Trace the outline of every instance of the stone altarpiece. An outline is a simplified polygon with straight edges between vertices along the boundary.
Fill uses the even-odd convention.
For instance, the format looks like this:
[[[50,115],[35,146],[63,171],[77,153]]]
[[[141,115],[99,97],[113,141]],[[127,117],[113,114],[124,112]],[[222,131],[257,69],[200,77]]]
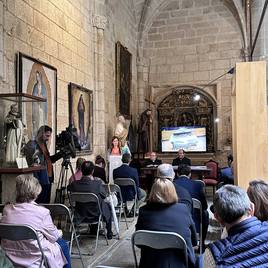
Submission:
[[[180,87],[173,89],[171,94],[164,98],[160,103],[157,108],[158,120],[158,138],[159,150],[161,147],[161,128],[164,127],[189,126],[202,126],[206,128],[207,146],[207,152],[214,152],[215,150],[216,139],[214,121],[216,109],[212,99],[208,96],[202,93],[198,90]],[[194,96],[198,94],[201,98],[197,101],[194,100]]]

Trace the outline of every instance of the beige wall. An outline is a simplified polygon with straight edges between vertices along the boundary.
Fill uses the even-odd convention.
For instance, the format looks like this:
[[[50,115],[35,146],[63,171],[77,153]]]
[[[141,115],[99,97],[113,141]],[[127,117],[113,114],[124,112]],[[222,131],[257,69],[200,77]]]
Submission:
[[[154,99],[156,103],[160,102],[159,96],[164,95],[174,87],[180,85],[192,85],[201,88],[207,85],[207,83],[228,71],[232,67],[234,67],[236,62],[243,60],[241,53],[243,44],[241,31],[237,22],[230,10],[223,1],[203,1],[195,0],[193,1],[166,1],[156,12],[146,26],[143,35],[143,56],[149,60],[150,66],[149,84],[154,86]],[[227,75],[203,90],[207,92],[217,101],[217,112],[221,120],[218,126],[218,150],[224,150],[227,138],[231,138],[231,76]]]

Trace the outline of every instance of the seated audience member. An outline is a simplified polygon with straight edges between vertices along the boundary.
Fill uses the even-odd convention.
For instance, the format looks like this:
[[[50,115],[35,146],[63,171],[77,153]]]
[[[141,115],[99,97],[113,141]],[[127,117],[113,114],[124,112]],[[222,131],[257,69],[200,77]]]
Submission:
[[[268,183],[262,180],[254,180],[249,183],[249,186],[247,192],[249,198],[254,205],[255,209],[254,210],[254,216],[255,216],[261,221],[267,221],[268,219]]]
[[[174,184],[179,201],[177,202],[186,204],[190,211],[191,213],[193,208],[192,198],[189,192],[184,188],[174,183]],[[175,173],[173,167],[169,164],[162,164],[158,166],[157,173],[157,177],[159,178],[168,179],[173,182],[175,175]]]
[[[195,267],[196,260],[193,248],[197,242],[195,228],[190,212],[186,205],[178,202],[178,197],[174,185],[170,180],[157,178],[153,184],[147,204],[141,208],[136,226],[136,230],[149,230],[158,231],[175,232],[182,236],[185,240],[187,245],[188,261],[189,267]],[[163,249],[165,250],[154,249],[147,247],[142,247],[141,250],[140,268],[145,268],[152,267],[156,268],[169,267],[171,268],[184,267],[183,262],[183,254],[179,251],[175,249]]]
[[[151,152],[150,155],[150,159],[146,161],[145,166],[147,167],[158,166],[163,163],[162,162],[162,161],[158,159],[157,160],[157,156],[156,152]]]
[[[183,164],[186,165],[191,166],[191,160],[189,158],[185,157],[185,151],[183,149],[179,149],[178,153],[178,157],[174,159],[173,158],[172,165],[173,166],[178,166]]]
[[[268,222],[262,222],[252,215],[254,214],[254,204],[250,202],[247,193],[241,187],[230,185],[225,185],[216,191],[213,202],[215,211],[214,215],[218,222],[227,229],[228,235],[225,239],[218,240],[213,243],[208,245],[204,255],[204,267],[231,267],[235,268],[242,267],[248,268],[255,267],[268,267],[268,254],[267,250],[268,246]]]
[[[108,183],[106,176],[105,167],[105,162],[104,158],[100,155],[97,155],[95,161],[95,165],[94,169],[93,176],[94,177],[100,178],[104,183]]]
[[[144,201],[146,197],[146,192],[142,189],[139,186],[139,178],[138,173],[136,169],[129,166],[129,164],[131,160],[131,155],[127,153],[122,155],[122,162],[123,164],[119,167],[113,170],[113,179],[116,181],[117,178],[130,178],[134,180],[136,184],[136,189],[138,198],[137,207],[138,208]],[[134,198],[135,194],[134,190],[132,186],[128,186],[124,187],[121,187],[123,202],[132,201]],[[132,217],[134,214],[134,204],[130,212],[128,212],[126,207],[127,216]]]
[[[76,162],[76,170],[74,174],[75,175],[72,175],[69,179],[69,183],[70,185],[73,181],[77,181],[81,179],[82,175],[81,167],[84,161],[85,163],[86,159],[82,158],[78,158]]]
[[[117,136],[113,136],[112,139],[111,147],[108,150],[108,154],[111,155],[121,155],[121,151],[119,139]]]
[[[35,203],[35,201],[42,189],[37,179],[32,176],[27,176],[21,175],[16,178],[16,204],[8,204],[4,207],[3,214],[1,221],[2,223],[15,224],[25,224],[30,226],[37,231],[44,253],[50,267],[60,268],[65,267],[71,267],[69,251],[67,244],[61,237],[62,233],[53,223],[49,210]],[[5,250],[6,254],[16,267],[39,267],[41,259],[41,253],[35,240],[12,241],[3,239],[1,243],[2,248]]]
[[[224,183],[225,184],[234,184],[234,177],[232,164],[233,160],[233,157],[230,153],[227,157],[228,167],[223,168],[222,167],[220,171],[221,179]]]
[[[177,171],[178,175],[179,176],[174,178],[174,184],[182,187],[187,190],[190,194],[192,198],[198,199],[201,203],[202,207],[202,215],[203,233],[202,231],[203,239],[203,245],[205,240],[209,223],[209,215],[207,209],[208,207],[204,190],[204,187],[202,183],[191,179],[191,170],[190,166],[184,165],[180,165]],[[194,210],[193,217],[197,232],[201,231],[200,230],[200,216],[199,212],[195,211]]]
[[[72,192],[78,192],[93,193],[97,195],[99,199],[102,212],[105,223],[106,221],[107,237],[108,239],[112,239],[112,238],[111,211],[109,204],[104,201],[106,197],[106,192],[102,184],[102,181],[93,177],[94,168],[94,164],[90,161],[85,161],[82,165],[81,169],[83,174],[82,178],[78,181],[74,181],[71,185],[68,186],[68,190]],[[80,222],[87,222],[87,220],[92,220],[92,217],[96,217],[96,221],[99,216],[99,211],[95,204],[89,203],[81,203],[77,202],[76,205],[75,210],[78,214]],[[95,227],[91,226],[91,230],[95,231]]]

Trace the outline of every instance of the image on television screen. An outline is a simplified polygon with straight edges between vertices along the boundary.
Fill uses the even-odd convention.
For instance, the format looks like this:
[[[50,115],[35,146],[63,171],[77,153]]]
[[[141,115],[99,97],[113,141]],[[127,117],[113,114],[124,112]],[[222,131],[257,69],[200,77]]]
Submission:
[[[161,136],[162,152],[176,152],[180,149],[184,149],[185,151],[192,152],[205,152],[206,150],[206,128],[204,127],[198,127],[182,126],[180,127],[167,127],[161,128]]]

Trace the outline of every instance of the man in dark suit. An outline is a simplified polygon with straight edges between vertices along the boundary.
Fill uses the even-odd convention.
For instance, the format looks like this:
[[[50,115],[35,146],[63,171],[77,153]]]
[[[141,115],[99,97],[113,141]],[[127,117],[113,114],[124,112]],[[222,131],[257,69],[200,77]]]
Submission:
[[[111,219],[111,210],[108,204],[104,200],[106,197],[106,192],[102,184],[102,181],[93,177],[92,175],[94,171],[94,164],[90,161],[86,161],[81,165],[81,170],[83,175],[81,179],[73,182],[68,186],[68,190],[72,192],[78,192],[93,193],[97,195],[99,199],[100,205],[104,219],[106,223],[107,233],[107,238],[112,240]],[[97,208],[95,203],[81,203],[77,202],[75,209],[79,216],[81,222],[87,222],[87,220],[91,220],[95,217],[97,221],[99,215],[99,211]],[[96,228],[91,228],[94,229]]]
[[[139,180],[138,173],[136,169],[129,166],[129,164],[131,160],[131,155],[127,153],[126,153],[122,155],[122,162],[123,164],[119,167],[113,170],[113,179],[116,181],[117,178],[130,178],[134,180],[135,181],[138,200],[137,205],[137,209],[144,201],[146,197],[146,192],[142,189],[139,186]],[[135,193],[133,187],[129,186],[125,186],[127,187],[121,187],[123,202],[131,201],[134,199]],[[128,215],[130,217],[134,215],[134,205]]]
[[[173,166],[178,166],[183,164],[186,165],[191,166],[191,160],[189,158],[185,157],[185,151],[183,149],[179,149],[178,153],[178,157],[174,159],[173,158],[172,165]]]
[[[157,173],[157,177],[159,178],[168,179],[172,181],[175,187],[177,195],[179,199],[178,203],[182,203],[186,204],[190,211],[191,213],[193,208],[192,198],[189,192],[184,188],[174,183],[175,171],[174,173],[173,167],[169,164],[162,164],[158,166]]]
[[[157,160],[157,156],[156,152],[151,152],[150,155],[150,159],[146,161],[145,166],[148,167],[158,166],[162,164],[162,161],[158,159]]]
[[[184,188],[190,193],[191,197],[197,199],[201,202],[202,206],[202,213],[203,235],[203,245],[205,240],[207,232],[209,221],[209,217],[207,209],[208,207],[206,197],[205,198],[204,185],[200,181],[196,181],[191,179],[191,170],[190,166],[184,165],[179,165],[177,171],[178,177],[175,177],[174,182],[174,184],[180,186]],[[194,210],[193,217],[198,233],[200,230],[200,217],[198,212]]]

